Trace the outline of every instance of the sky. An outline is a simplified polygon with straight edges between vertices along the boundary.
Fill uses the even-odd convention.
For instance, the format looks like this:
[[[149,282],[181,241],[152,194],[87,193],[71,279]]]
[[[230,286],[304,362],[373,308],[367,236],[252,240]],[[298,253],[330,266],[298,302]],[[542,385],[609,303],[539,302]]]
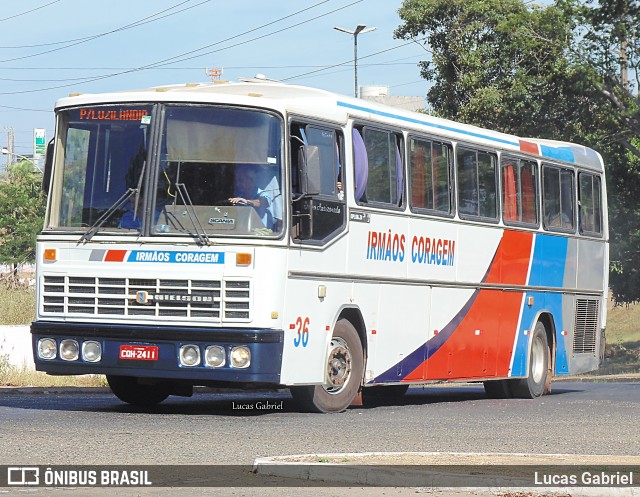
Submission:
[[[388,86],[391,95],[425,96],[427,85],[419,76],[418,61],[428,59],[428,52],[417,42],[393,39],[393,31],[402,23],[397,13],[402,0],[119,0],[99,1],[77,0],[22,0],[4,2],[0,17],[0,148],[7,146],[7,129],[15,129],[15,153],[29,155],[33,152],[33,128],[46,128],[47,142],[53,135],[55,101],[72,93],[99,93],[173,84],[211,81],[205,70],[215,67],[223,68],[222,79],[233,81],[261,73],[271,79],[320,88],[348,95],[354,92],[353,36],[333,29],[338,26],[353,30],[360,23],[377,30],[358,35],[358,85]]]

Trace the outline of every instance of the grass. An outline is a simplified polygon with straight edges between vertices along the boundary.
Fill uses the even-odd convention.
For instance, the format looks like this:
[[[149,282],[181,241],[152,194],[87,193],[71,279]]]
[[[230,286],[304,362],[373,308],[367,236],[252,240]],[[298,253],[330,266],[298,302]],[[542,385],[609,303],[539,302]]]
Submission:
[[[85,387],[106,386],[106,378],[102,375],[58,376],[52,376],[42,372],[31,370],[25,367],[21,368],[9,364],[6,356],[0,355],[0,386],[34,386],[38,387],[53,386],[72,386]],[[35,319],[35,290],[27,288],[10,288],[0,283],[0,325],[27,325]]]
[[[14,366],[7,363],[5,358],[0,357],[0,386],[33,387],[98,387],[107,386],[106,378],[102,375],[57,376],[52,376],[42,372],[28,369],[26,367],[20,368]]]
[[[640,373],[640,303],[628,304],[608,308],[606,338],[607,344],[605,352],[605,361],[598,373],[605,374],[630,373]]]
[[[595,374],[640,373],[640,303],[626,305],[616,306],[610,305],[608,310],[607,327],[607,344],[604,364]],[[17,368],[8,364],[5,357],[0,356],[0,385],[65,386],[103,386],[107,383],[102,375],[65,376],[51,376],[44,373]],[[8,288],[0,283],[0,325],[26,325],[35,319],[35,293],[34,289],[16,288]]]
[[[29,323],[35,319],[35,290],[24,288],[10,288],[0,283],[0,325],[21,325]]]

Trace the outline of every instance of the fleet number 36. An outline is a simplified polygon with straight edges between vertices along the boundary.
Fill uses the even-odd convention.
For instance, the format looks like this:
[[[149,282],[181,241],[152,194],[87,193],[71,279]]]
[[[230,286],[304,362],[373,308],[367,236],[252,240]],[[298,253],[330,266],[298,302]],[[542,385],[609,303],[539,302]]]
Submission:
[[[303,317],[298,317],[295,324],[295,329],[298,331],[294,339],[294,346],[298,348],[301,344],[303,348],[306,347],[308,343],[309,339],[309,324],[310,322],[308,317],[302,318]]]

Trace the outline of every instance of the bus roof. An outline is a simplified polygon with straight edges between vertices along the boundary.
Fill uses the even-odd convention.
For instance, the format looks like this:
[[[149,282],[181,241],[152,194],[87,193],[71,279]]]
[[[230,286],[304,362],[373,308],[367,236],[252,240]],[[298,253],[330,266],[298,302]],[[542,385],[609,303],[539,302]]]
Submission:
[[[348,118],[374,120],[381,123],[400,126],[408,130],[441,136],[453,141],[467,142],[508,151],[516,151],[556,161],[566,162],[602,172],[604,168],[601,156],[595,150],[574,143],[532,138],[526,138],[435,117],[425,113],[407,111],[383,104],[341,95],[319,89],[276,82],[264,79],[251,78],[238,82],[216,81],[209,83],[180,84],[137,90],[97,94],[74,94],[56,101],[56,110],[70,106],[125,102],[138,102],[156,101],[160,102],[223,103],[253,106],[276,110],[284,114],[298,114],[346,124]]]

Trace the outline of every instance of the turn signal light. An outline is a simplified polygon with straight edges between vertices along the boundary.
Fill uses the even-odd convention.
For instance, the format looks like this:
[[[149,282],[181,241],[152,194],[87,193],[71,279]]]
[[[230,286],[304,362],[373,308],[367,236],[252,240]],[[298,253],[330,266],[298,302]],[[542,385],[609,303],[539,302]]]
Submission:
[[[46,262],[53,262],[57,261],[57,249],[53,248],[49,248],[51,249],[44,249],[43,260]]]
[[[236,264],[240,266],[246,266],[251,265],[252,261],[252,254],[250,253],[237,253],[236,256]]]

